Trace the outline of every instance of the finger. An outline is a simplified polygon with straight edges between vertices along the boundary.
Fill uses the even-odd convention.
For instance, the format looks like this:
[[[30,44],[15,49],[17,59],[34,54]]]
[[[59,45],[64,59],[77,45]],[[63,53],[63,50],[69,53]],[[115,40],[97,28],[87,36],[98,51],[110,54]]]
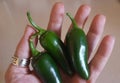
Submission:
[[[95,83],[95,81],[100,74],[108,60],[111,54],[113,47],[114,46],[115,38],[111,36],[108,36],[104,37],[104,38],[101,43],[99,47],[97,52],[96,53],[94,57],[90,63],[90,70],[91,74],[90,79],[91,83]]]
[[[87,5],[84,5],[80,6],[75,16],[76,24],[77,22],[78,27],[83,28],[86,21],[90,13],[91,9],[91,7]],[[72,28],[71,25],[69,30]]]
[[[31,57],[30,54],[29,43],[29,39],[31,35],[35,33],[35,31],[32,27],[28,25],[25,30],[24,34],[21,39],[17,46],[15,53],[15,56],[22,58],[30,58]]]
[[[64,7],[63,3],[59,2],[55,4],[52,9],[49,22],[48,25],[48,30],[52,30],[53,31],[59,36],[61,35],[61,29],[64,15]]]
[[[30,37],[34,32],[35,34],[35,30],[30,26],[27,26],[25,30],[24,34],[21,39],[20,42],[19,42],[15,52],[15,56],[21,58],[30,59],[31,56],[29,46],[29,42],[28,42]],[[9,68],[8,69],[9,74],[11,72],[9,72],[10,70],[13,74],[13,72],[16,73],[16,72],[19,73],[28,73],[29,69],[28,65],[27,67],[21,67],[11,64]]]
[[[91,52],[95,49],[96,45],[97,45],[101,35],[102,35],[102,31],[103,32],[106,19],[107,18],[103,15],[96,15],[95,18],[94,18],[90,28],[87,35],[88,44],[88,48],[89,52],[88,51],[90,57]]]
[[[35,34],[35,31],[32,27],[28,25],[25,30],[24,34],[21,39],[19,43],[18,44],[17,48],[16,49],[15,56],[19,57],[20,58],[30,58],[31,56],[30,55],[29,42],[28,42],[30,37],[34,32]],[[28,66],[26,67],[22,67],[11,64],[10,65],[8,69],[5,74],[5,78],[7,82],[9,80],[10,83],[12,83],[16,81],[20,81],[18,79],[20,79],[21,81],[21,79],[23,76],[28,75],[28,77],[28,79],[30,75],[27,74],[30,74],[31,73],[29,67]],[[35,79],[36,82],[36,78],[35,78],[31,76],[30,78]]]
[[[76,23],[77,23],[79,27],[83,28],[84,25],[90,13],[91,9],[91,7],[87,5],[82,5],[78,10],[75,17]]]

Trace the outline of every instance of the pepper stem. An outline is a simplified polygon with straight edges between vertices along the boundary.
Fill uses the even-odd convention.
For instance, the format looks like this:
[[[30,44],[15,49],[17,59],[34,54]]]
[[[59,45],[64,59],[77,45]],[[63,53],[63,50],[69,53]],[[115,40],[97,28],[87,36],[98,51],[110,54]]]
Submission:
[[[40,32],[40,35],[46,31],[39,26],[33,21],[31,16],[30,13],[31,12],[27,12],[27,17],[32,26]]]
[[[41,53],[35,48],[32,38],[30,38],[29,43],[30,48],[32,55],[33,56],[35,56],[39,54],[37,53]]]
[[[66,14],[71,20],[74,27],[75,28],[79,27],[77,25],[77,24],[75,20],[70,13],[66,13]]]

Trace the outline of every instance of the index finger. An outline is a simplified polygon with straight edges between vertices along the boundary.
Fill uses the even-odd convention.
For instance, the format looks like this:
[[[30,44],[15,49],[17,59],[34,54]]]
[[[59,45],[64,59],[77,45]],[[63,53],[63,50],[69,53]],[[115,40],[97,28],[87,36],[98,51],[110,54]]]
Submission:
[[[61,36],[61,31],[62,25],[64,14],[64,7],[63,3],[59,2],[55,4],[52,9],[49,21],[48,26],[48,28],[46,29],[54,31],[58,36]]]

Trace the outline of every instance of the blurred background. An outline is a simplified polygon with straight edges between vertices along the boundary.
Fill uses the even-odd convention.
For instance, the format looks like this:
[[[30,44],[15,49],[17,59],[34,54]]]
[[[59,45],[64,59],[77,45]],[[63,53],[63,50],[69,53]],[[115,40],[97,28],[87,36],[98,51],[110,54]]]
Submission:
[[[86,33],[94,16],[99,13],[102,14],[103,14],[107,17],[107,21],[105,27],[104,33],[103,33],[102,37],[105,35],[110,34],[116,37],[116,41],[114,49],[110,58],[104,69],[99,78],[98,78],[96,83],[119,83],[120,81],[120,47],[120,37],[119,39],[120,33],[120,0],[0,0],[0,83],[5,83],[4,79],[4,75],[7,68],[11,61],[11,57],[13,56],[17,45],[21,37],[22,36],[26,25],[29,23],[26,17],[26,12],[29,11],[30,11],[33,18],[36,23],[42,27],[47,27],[47,25],[52,7],[55,2],[63,2],[65,5],[65,9],[66,13],[68,11],[72,13],[72,15],[75,15],[75,13],[80,5],[85,4],[89,4],[92,8],[92,10],[87,22],[85,26]],[[70,20],[65,16],[63,24],[62,40],[64,40],[65,33],[66,33],[70,24]]]

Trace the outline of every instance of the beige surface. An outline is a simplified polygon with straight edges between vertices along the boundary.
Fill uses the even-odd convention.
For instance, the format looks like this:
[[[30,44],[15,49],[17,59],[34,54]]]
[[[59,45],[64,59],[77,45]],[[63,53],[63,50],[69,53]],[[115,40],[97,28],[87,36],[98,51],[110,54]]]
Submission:
[[[111,34],[115,36],[116,38],[116,42],[115,47],[113,51],[112,55],[109,60],[109,61],[98,79],[96,83],[119,83],[120,79],[120,53],[119,49],[120,41],[120,5],[119,0],[0,0],[0,83],[5,83],[4,80],[4,74],[11,60],[11,57],[14,53],[16,46],[22,35],[26,25],[28,22],[26,18],[26,11],[28,10],[31,12],[32,16],[37,23],[43,27],[47,27],[47,23],[49,19],[49,16],[52,5],[57,1],[61,1],[64,2],[66,10],[67,11],[72,12],[73,16],[74,15],[78,7],[82,4],[87,4],[91,5],[92,9],[90,16],[90,17],[87,22],[86,27],[88,27],[93,17],[94,16],[98,13],[101,13],[107,16],[107,22],[105,26],[105,30],[103,36],[107,34]],[[64,21],[63,26],[64,31],[62,35],[62,39],[64,39],[65,32],[66,32],[70,23],[69,19],[65,17]]]

